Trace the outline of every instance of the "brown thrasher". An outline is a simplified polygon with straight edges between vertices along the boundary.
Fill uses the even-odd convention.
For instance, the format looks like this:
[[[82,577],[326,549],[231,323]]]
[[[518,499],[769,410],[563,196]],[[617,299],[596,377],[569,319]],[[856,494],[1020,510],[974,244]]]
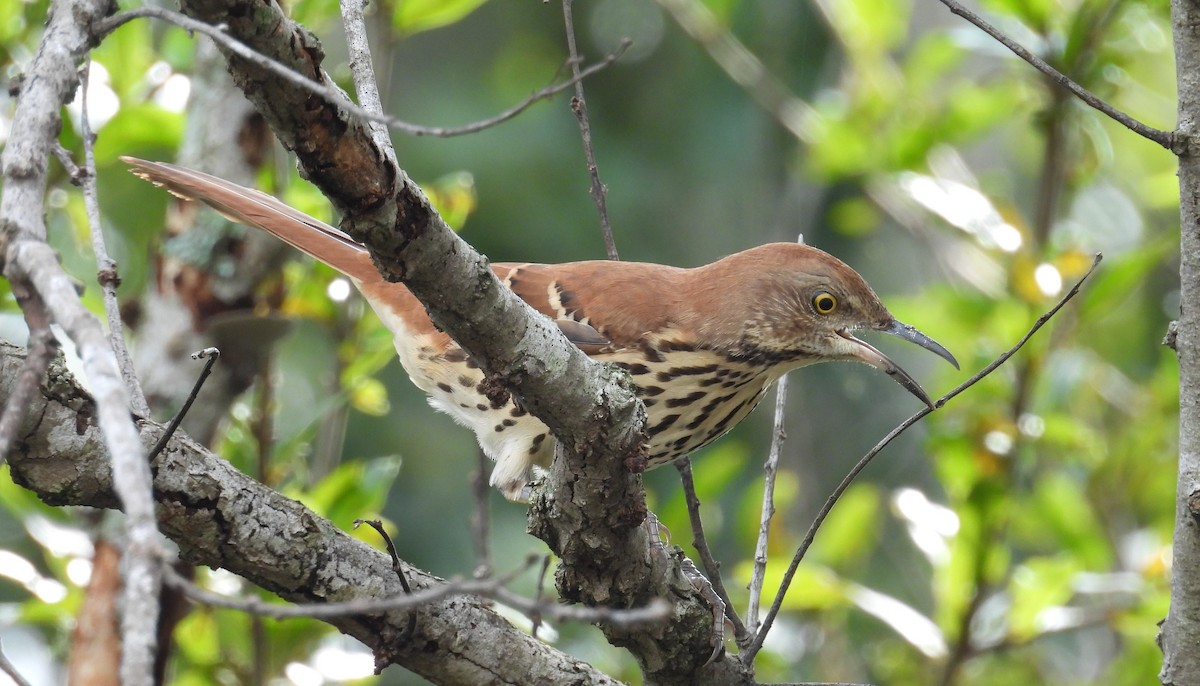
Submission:
[[[958,367],[954,357],[937,342],[892,316],[860,275],[841,261],[817,249],[800,244],[782,243],[755,247],[701,267],[688,269],[634,262],[588,261],[553,265],[496,263],[491,267],[499,279],[536,310],[556,321],[565,334],[594,359],[619,365],[629,373],[647,410],[648,468],[665,465],[711,443],[741,421],[760,402],[770,384],[794,368],[831,360],[858,360],[884,371],[932,408],[930,398],[916,381],[877,349],[851,335],[861,328],[894,335],[926,348]],[[496,462],[490,481],[509,499],[521,499],[533,465],[547,466],[554,455],[554,440],[546,426],[511,400],[498,406],[477,390],[484,377],[478,365],[447,335],[435,328],[422,305],[403,284],[385,281],[373,265],[366,248],[338,229],[302,213],[261,192],[183,167],[123,157],[134,173],[186,199],[204,201],[231,220],[265,230],[350,277],[392,334],[401,363],[414,383],[429,395],[430,404],[472,429],[485,452]]]

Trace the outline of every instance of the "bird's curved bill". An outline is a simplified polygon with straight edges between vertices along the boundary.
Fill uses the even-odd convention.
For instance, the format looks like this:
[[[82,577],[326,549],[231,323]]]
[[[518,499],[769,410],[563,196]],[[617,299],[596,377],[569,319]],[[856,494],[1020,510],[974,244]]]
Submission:
[[[855,337],[845,330],[840,330],[837,334],[855,344],[853,353],[855,358],[884,372],[893,378],[933,410],[933,402],[925,391],[910,375],[881,352],[869,344]],[[940,356],[957,369],[959,365],[951,353],[942,346],[912,326],[894,320],[889,326],[879,331],[910,341]]]

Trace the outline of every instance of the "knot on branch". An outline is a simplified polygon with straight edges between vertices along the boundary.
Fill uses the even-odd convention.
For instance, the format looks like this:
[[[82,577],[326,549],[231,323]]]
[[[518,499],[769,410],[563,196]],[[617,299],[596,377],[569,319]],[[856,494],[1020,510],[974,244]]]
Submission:
[[[639,474],[645,471],[648,465],[648,448],[645,435],[643,435],[637,447],[626,455],[624,459],[625,466],[632,474]]]
[[[511,398],[511,394],[505,382],[503,374],[487,373],[477,385],[475,390],[487,398],[492,409],[498,409],[504,407]]]

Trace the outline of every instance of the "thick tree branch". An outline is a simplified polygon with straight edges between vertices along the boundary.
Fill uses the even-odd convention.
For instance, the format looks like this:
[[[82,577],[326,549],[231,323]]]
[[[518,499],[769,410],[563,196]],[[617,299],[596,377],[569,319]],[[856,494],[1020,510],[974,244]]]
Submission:
[[[306,508],[246,476],[187,437],[177,435],[154,463],[154,490],[160,529],[180,546],[181,555],[189,562],[227,569],[290,601],[323,602],[398,596],[402,590],[387,556],[346,534]],[[329,622],[374,649],[381,666],[394,662],[440,683],[472,685],[482,683],[560,683],[613,684],[609,677],[517,630],[473,596],[444,597],[418,610],[417,635],[404,635],[407,613],[378,611],[333,618]],[[52,364],[46,383],[34,399],[10,459],[13,479],[50,504],[118,507],[102,437],[95,423],[96,406],[59,362]],[[0,396],[8,395],[24,362],[25,352],[0,341]],[[445,582],[420,570],[406,566],[406,575],[418,589],[430,588]],[[139,423],[142,445],[151,445],[163,431],[162,426],[142,419]]]

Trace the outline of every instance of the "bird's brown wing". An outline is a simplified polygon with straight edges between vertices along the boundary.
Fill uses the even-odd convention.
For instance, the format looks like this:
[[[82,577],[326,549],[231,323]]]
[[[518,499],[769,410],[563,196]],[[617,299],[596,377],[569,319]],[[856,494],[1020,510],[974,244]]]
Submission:
[[[644,263],[609,261],[585,261],[553,265],[496,263],[494,270],[503,283],[534,308],[557,322],[570,339],[591,355],[598,351],[597,343],[607,341],[602,347],[639,347],[649,336],[672,327],[672,302],[677,298],[678,282],[685,270]],[[594,341],[584,337],[566,322],[586,325],[599,336]]]

